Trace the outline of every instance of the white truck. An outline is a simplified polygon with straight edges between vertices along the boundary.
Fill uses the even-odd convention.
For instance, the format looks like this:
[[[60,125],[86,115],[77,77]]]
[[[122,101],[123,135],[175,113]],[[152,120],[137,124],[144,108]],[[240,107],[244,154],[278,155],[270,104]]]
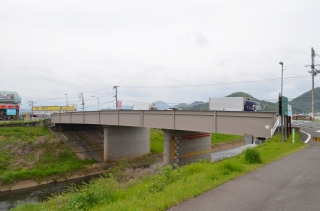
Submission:
[[[139,102],[138,103],[134,103],[133,106],[133,110],[157,110],[156,104],[154,103],[149,104],[151,103]]]
[[[222,98],[209,98],[209,110],[224,111],[260,111],[261,109],[260,103],[259,102],[251,101],[251,99],[250,98],[242,97],[226,97]]]

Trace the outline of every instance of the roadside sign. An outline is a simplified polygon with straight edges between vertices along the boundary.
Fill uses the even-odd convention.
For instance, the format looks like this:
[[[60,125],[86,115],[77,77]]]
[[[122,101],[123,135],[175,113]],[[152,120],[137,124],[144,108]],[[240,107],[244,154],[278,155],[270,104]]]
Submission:
[[[16,115],[16,109],[6,109],[6,115]]]
[[[292,107],[289,103],[288,106],[288,116],[292,117]]]
[[[283,96],[279,96],[279,115],[288,115],[288,98]]]

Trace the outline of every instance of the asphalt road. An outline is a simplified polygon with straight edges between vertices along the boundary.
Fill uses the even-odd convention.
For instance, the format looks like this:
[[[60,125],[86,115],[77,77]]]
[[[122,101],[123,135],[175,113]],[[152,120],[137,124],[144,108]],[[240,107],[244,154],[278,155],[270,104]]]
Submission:
[[[307,148],[263,167],[248,174],[231,181],[211,190],[199,196],[184,202],[177,206],[168,210],[175,211],[205,211],[209,210],[224,211],[249,211],[253,210],[264,211],[286,210],[291,211],[311,210],[320,211],[320,142],[313,141],[311,137]],[[301,130],[308,133],[312,136],[320,136],[320,124],[307,124],[303,123]],[[308,136],[306,133],[303,137],[303,141],[307,140]]]

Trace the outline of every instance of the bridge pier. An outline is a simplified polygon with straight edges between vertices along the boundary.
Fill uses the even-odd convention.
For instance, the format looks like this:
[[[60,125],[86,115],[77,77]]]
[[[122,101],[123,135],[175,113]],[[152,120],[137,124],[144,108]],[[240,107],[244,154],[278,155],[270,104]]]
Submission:
[[[148,128],[137,127],[119,126],[104,126],[104,162],[113,161],[117,161],[125,157],[129,158],[132,157],[136,157],[144,155],[150,153],[150,129]]]
[[[173,130],[164,130],[164,164],[171,164],[175,163],[179,165],[183,165],[203,159],[204,160],[211,159],[211,133],[195,132],[191,131]]]

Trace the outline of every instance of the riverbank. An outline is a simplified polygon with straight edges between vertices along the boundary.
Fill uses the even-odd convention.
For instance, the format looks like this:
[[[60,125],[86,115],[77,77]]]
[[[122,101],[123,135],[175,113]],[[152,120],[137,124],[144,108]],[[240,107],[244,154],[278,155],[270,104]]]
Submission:
[[[187,199],[197,196],[202,193],[240,176],[252,171],[276,160],[302,149],[306,146],[303,142],[297,142],[293,144],[289,142],[281,142],[279,134],[263,144],[259,145],[245,153],[217,162],[202,161],[184,166],[180,167],[166,166],[156,168],[154,173],[139,177],[132,177],[119,181],[119,177],[112,174],[93,180],[88,184],[80,188],[78,188],[51,198],[47,201],[36,204],[19,205],[14,210],[116,210],[165,210]],[[258,162],[252,163],[252,159]],[[255,159],[257,155],[260,159]],[[253,157],[249,156],[256,155]]]
[[[58,139],[49,131],[47,127],[43,126],[44,127],[4,127],[0,128],[0,185],[2,190],[15,189],[19,187],[25,187],[26,182],[21,181],[28,181],[29,184],[36,184],[31,180],[34,180],[37,185],[52,181],[54,182],[58,180],[69,178],[72,172],[85,171],[86,167],[96,163],[94,160],[82,160],[78,159],[71,149],[66,146],[62,141]]]
[[[8,184],[4,184],[0,185],[0,192],[12,191],[21,189],[34,187],[42,185],[64,181],[81,178],[89,176],[92,176],[104,173],[106,171],[105,167],[106,165],[102,163],[97,163],[88,166],[84,169],[79,170],[69,174],[64,176],[66,177],[57,179],[56,178],[55,176],[49,176],[43,179],[42,181],[31,179],[19,181]]]

